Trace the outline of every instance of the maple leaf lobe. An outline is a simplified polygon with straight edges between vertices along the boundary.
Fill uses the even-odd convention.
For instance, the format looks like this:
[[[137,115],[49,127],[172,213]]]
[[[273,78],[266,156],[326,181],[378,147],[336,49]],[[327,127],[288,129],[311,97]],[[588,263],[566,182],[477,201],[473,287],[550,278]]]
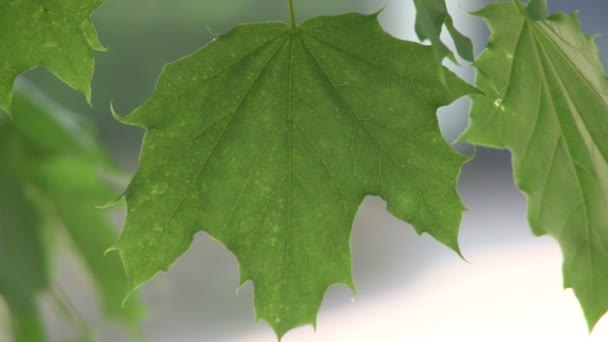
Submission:
[[[3,47],[0,51],[0,109],[10,112],[11,101],[15,79],[22,73],[41,64],[71,87],[84,94],[89,103],[91,98],[91,88],[90,84],[94,69],[93,50],[103,50],[90,17],[92,12],[103,3],[103,0],[75,0],[53,1],[23,0],[21,1],[4,1],[0,13],[0,23],[4,26],[0,30],[0,41]]]

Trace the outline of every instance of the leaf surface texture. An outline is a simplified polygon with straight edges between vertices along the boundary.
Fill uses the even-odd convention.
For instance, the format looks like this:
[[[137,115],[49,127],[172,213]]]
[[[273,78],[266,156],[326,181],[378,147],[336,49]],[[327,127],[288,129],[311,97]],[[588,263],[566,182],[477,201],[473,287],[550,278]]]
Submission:
[[[30,0],[11,1],[7,0],[0,4],[0,51],[0,108],[8,112],[10,108],[14,82],[17,76],[27,70],[42,64],[60,79],[76,90],[81,91],[90,102],[91,92],[90,84],[94,69],[93,50],[102,50],[103,48],[99,42],[93,24],[90,19],[92,11],[103,3],[103,0],[54,0],[50,1]]]
[[[541,20],[533,19],[546,17],[546,1],[533,1],[528,9],[520,1],[488,5],[478,13],[490,26],[492,33],[487,48],[475,63],[478,69],[477,86],[489,96],[474,96],[471,117],[471,125],[462,139],[475,144],[511,149],[517,186],[528,196],[528,212],[530,224],[535,234],[552,236],[559,242],[564,256],[563,270],[565,286],[573,289],[582,306],[589,326],[593,326],[608,308],[608,144],[608,85],[594,40],[582,32],[577,16],[558,13]]]
[[[340,282],[352,288],[350,236],[354,216],[365,195],[372,194],[384,198],[391,213],[413,225],[419,233],[425,232],[457,251],[457,233],[463,207],[456,191],[456,180],[465,158],[453,151],[440,135],[435,110],[470,92],[472,88],[446,70],[447,89],[441,83],[432,48],[395,39],[382,30],[375,15],[348,15],[310,19],[294,30],[282,23],[267,23],[239,26],[190,56],[166,66],[152,98],[121,121],[147,128],[138,171],[125,193],[129,213],[118,247],[134,289],[160,270],[166,270],[189,247],[196,232],[203,230],[231,250],[238,258],[242,282],[253,280],[257,316],[269,322],[279,336],[299,325],[314,323],[326,288]]]

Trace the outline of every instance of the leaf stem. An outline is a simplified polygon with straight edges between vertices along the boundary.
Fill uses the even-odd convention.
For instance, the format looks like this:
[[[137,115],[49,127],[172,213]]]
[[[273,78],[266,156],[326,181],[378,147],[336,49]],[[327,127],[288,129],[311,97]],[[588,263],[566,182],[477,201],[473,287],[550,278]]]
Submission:
[[[296,28],[296,19],[294,5],[294,0],[289,0],[289,6],[290,18],[291,28],[294,29]]]

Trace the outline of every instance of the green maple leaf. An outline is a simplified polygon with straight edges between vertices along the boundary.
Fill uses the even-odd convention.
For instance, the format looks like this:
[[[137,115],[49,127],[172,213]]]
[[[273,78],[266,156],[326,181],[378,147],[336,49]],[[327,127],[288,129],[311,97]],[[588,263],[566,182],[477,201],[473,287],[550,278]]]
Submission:
[[[447,56],[455,62],[455,58],[452,52],[442,41],[440,37],[442,29],[445,26],[453,40],[458,54],[463,58],[469,61],[473,61],[473,45],[470,39],[458,31],[454,26],[453,21],[447,10],[445,0],[414,0],[416,8],[416,19],[415,30],[420,40],[430,40],[435,51],[436,57],[440,62]]]
[[[588,323],[591,328],[608,308],[608,146],[605,139],[608,135],[608,84],[593,39],[582,33],[577,16],[558,13],[543,20],[533,19],[546,17],[547,10],[544,1],[532,1],[527,9],[518,0],[514,2],[489,5],[477,13],[487,21],[493,33],[487,48],[475,63],[478,70],[477,84],[489,97],[478,96],[474,98],[471,116],[471,126],[462,138],[469,142],[482,145],[508,148],[512,151],[516,182],[519,188],[528,195],[528,215],[533,232],[538,235],[548,234],[557,239],[564,255],[564,285],[573,289],[583,308]]]
[[[73,88],[83,93],[89,102],[91,95],[90,83],[94,70],[94,59],[91,50],[103,50],[102,46],[99,42],[93,25],[90,19],[92,11],[103,3],[103,0],[80,0],[46,1],[32,0],[10,1],[6,0],[0,6],[0,60],[0,108],[8,112],[10,108],[14,81],[19,74],[38,65],[43,65],[59,78]]]
[[[67,236],[93,279],[98,291],[102,308],[107,317],[122,321],[131,327],[135,327],[141,312],[139,300],[129,301],[123,309],[122,302],[127,286],[127,280],[119,258],[115,256],[104,257],[105,250],[115,241],[115,233],[106,214],[95,207],[115,196],[114,191],[100,180],[99,171],[107,167],[103,154],[96,146],[93,138],[76,116],[45,99],[33,88],[28,86],[15,92],[13,103],[13,119],[0,121],[0,236],[0,294],[6,302],[12,317],[15,341],[38,341],[44,339],[44,331],[38,318],[37,295],[53,288],[48,261],[51,257],[52,245],[45,241],[50,236]]]
[[[311,19],[295,29],[280,22],[239,26],[189,57],[166,66],[152,98],[122,121],[147,128],[139,169],[125,193],[129,213],[117,247],[134,288],[168,267],[190,246],[194,234],[202,229],[235,253],[240,264],[241,282],[253,281],[257,316],[269,322],[279,336],[296,326],[314,322],[325,290],[334,282],[354,287],[351,276],[350,231],[356,211],[367,193],[383,197],[391,213],[456,250],[458,226],[463,208],[456,191],[456,180],[465,157],[454,152],[440,135],[435,110],[470,92],[472,88],[446,70],[447,89],[442,86],[432,48],[394,38],[382,30],[375,15],[348,15]]]

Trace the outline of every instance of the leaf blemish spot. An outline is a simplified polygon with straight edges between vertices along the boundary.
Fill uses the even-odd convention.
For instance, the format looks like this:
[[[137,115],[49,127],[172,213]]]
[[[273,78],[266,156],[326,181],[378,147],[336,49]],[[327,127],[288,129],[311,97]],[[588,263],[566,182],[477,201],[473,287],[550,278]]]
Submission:
[[[503,99],[496,99],[494,102],[494,106],[500,110],[500,111],[504,112],[506,109],[504,105],[501,103],[503,103]]]

